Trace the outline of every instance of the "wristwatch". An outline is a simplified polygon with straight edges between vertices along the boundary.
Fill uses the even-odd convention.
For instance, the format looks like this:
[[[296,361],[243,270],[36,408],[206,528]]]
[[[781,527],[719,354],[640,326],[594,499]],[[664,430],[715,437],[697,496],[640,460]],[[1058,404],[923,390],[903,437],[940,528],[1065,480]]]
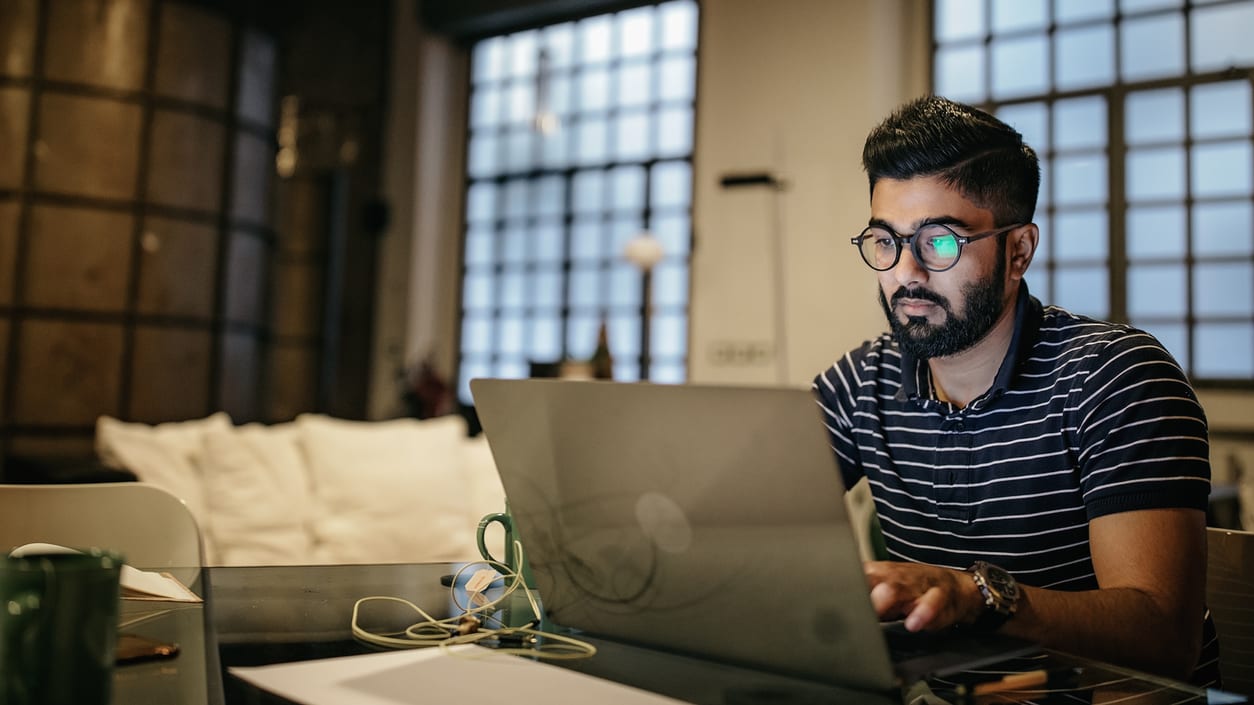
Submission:
[[[984,601],[985,609],[980,616],[971,626],[977,631],[992,632],[999,628],[1014,615],[1017,608],[1020,592],[1016,579],[1007,571],[997,566],[981,561],[977,561],[967,569],[971,575]]]

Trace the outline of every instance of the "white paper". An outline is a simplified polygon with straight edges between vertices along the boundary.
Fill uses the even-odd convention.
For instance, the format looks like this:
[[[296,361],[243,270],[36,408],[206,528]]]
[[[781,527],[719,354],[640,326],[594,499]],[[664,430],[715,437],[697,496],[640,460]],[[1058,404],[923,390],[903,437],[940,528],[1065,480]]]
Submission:
[[[230,667],[230,673],[265,690],[302,705],[395,705],[441,703],[500,705],[541,702],[547,705],[674,705],[680,701],[546,663],[499,653],[473,645],[452,646],[447,653],[436,648],[416,649],[257,667]]]
[[[127,565],[122,565],[120,578],[121,596],[127,599],[198,602],[203,600],[170,574],[139,570]]]

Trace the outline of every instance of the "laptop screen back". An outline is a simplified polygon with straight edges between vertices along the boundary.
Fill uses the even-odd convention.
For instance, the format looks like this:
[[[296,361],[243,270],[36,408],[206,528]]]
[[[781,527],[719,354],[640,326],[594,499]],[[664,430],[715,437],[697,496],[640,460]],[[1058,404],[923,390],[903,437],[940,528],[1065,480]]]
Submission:
[[[883,689],[894,682],[881,631],[870,605],[856,541],[845,512],[842,483],[812,396],[806,390],[564,381],[478,379],[470,387],[548,618],[554,623],[606,636],[842,684]]]

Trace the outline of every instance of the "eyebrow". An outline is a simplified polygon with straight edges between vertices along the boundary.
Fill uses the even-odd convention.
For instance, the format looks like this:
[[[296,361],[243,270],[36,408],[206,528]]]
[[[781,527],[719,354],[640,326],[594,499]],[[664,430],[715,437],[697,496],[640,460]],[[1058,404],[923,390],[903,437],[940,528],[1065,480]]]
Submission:
[[[946,215],[927,217],[919,221],[912,232],[914,232],[927,225],[937,224],[949,226],[955,226],[962,230],[970,230],[970,224],[962,219],[954,216]],[[868,222],[868,226],[878,226],[886,229],[895,234],[901,235],[902,234],[895,230],[890,223],[883,219],[871,217]]]

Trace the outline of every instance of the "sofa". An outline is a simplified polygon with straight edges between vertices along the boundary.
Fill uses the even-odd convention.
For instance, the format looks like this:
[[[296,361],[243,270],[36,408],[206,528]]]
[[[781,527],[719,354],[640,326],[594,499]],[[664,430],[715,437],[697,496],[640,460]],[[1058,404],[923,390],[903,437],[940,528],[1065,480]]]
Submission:
[[[141,481],[161,487],[183,499],[200,525],[207,565],[267,565],[463,561],[477,559],[476,527],[483,514],[505,510],[504,493],[483,435],[471,439],[461,416],[364,422],[307,413],[288,423],[235,425],[226,413],[217,413],[202,419],[152,425],[128,422],[105,416],[97,420],[95,442],[97,456],[104,465],[133,473]],[[500,538],[489,534],[489,548],[499,549]]]

